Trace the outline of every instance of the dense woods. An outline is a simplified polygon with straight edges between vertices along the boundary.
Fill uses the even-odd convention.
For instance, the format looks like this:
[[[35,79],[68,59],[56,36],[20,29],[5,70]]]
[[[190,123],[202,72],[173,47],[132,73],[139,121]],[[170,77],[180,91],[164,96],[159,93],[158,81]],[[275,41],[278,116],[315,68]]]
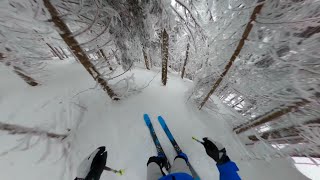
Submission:
[[[161,71],[161,85],[170,85],[169,74],[176,73],[183,79],[189,79],[193,84],[187,95],[186,99],[194,108],[203,111],[215,111],[215,101],[213,97],[218,97],[224,105],[232,111],[233,116],[224,116],[224,120],[229,124],[230,128],[246,147],[249,153],[247,158],[274,157],[283,156],[320,157],[320,19],[320,3],[316,0],[303,1],[297,0],[279,0],[257,1],[252,0],[226,1],[206,0],[202,1],[182,0],[138,0],[32,0],[28,1],[8,0],[0,2],[0,63],[18,75],[21,79],[34,88],[46,83],[42,75],[46,71],[45,66],[48,61],[63,61],[69,58],[75,58],[113,101],[125,101],[126,97],[135,95],[136,91],[133,81],[124,74],[140,65],[149,70]],[[60,141],[69,135],[62,134],[10,124],[0,123],[0,131],[7,131],[11,134],[22,134],[43,135]],[[271,150],[266,154],[257,151],[254,146],[268,146]]]

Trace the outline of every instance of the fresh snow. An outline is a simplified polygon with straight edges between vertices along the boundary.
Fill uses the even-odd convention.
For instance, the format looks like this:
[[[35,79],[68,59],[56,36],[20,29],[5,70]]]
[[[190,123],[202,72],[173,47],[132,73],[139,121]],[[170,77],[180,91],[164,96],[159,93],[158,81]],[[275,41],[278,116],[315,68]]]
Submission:
[[[146,179],[146,164],[149,157],[157,154],[147,128],[143,120],[143,114],[148,113],[153,123],[155,130],[164,149],[169,159],[173,162],[175,151],[157,121],[157,115],[163,116],[181,148],[189,157],[191,163],[203,180],[210,180],[219,179],[219,175],[214,162],[206,154],[203,147],[191,139],[192,135],[199,138],[209,136],[225,145],[230,158],[236,162],[240,169],[240,174],[243,179],[260,180],[280,179],[301,180],[308,179],[289,164],[287,159],[261,160],[246,160],[246,150],[232,133],[228,124],[220,115],[230,113],[220,103],[218,98],[214,98],[216,104],[219,109],[214,113],[200,111],[191,103],[187,101],[187,93],[192,84],[189,80],[183,80],[176,74],[170,73],[167,86],[162,86],[160,80],[161,76],[158,69],[148,70],[138,67],[123,76],[129,76],[134,75],[137,86],[146,88],[118,102],[112,102],[103,90],[99,88],[81,65],[73,61],[55,61],[48,64],[46,74],[41,79],[41,87],[29,87],[6,67],[0,66],[1,91],[0,96],[0,120],[4,122],[38,128],[58,133],[68,133],[68,128],[73,129],[70,137],[63,142],[69,144],[70,152],[67,157],[62,155],[62,145],[53,140],[46,141],[42,140],[37,144],[29,149],[23,146],[13,150],[7,154],[0,156],[1,179],[12,180],[30,179],[41,180],[73,179],[76,173],[76,169],[82,159],[99,146],[106,146],[108,153],[107,165],[116,169],[125,168],[126,172],[124,176],[118,176],[109,172],[103,172],[101,180],[111,179],[116,180],[126,179],[135,180],[141,180]],[[1,133],[0,139],[1,143],[0,152],[5,152],[21,142],[21,138],[26,137],[19,135],[7,135],[5,131]],[[31,142],[35,142],[38,138],[34,137]]]

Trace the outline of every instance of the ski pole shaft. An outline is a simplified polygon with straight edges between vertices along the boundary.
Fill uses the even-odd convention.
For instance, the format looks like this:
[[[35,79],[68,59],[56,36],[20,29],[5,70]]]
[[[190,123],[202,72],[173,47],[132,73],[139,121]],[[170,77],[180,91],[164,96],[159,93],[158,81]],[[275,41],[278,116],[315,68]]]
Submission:
[[[203,142],[194,137],[192,137],[192,139],[199,143],[203,144]]]
[[[124,170],[123,169],[117,170],[113,169],[109,167],[105,166],[104,169],[104,170],[112,172],[117,174],[122,175],[124,174]]]

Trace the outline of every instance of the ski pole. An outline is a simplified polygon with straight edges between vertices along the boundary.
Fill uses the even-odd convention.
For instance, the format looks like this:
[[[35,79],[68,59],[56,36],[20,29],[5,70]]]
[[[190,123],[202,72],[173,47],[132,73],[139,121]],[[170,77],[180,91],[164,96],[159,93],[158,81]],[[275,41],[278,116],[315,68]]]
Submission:
[[[124,169],[116,170],[113,169],[109,167],[105,166],[104,169],[104,170],[112,172],[121,176],[122,175],[124,174],[125,170]]]
[[[204,142],[201,141],[194,137],[192,137],[192,139],[199,143],[203,144]]]

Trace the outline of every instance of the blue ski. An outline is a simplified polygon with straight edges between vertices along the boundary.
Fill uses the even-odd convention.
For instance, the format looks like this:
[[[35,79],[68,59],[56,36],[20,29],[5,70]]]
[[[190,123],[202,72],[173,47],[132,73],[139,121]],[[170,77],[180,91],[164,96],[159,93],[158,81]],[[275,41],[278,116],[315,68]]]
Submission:
[[[170,163],[164,151],[156,134],[150,119],[148,115],[149,114],[144,114],[144,120],[150,132],[150,134],[156,147],[157,152],[158,156],[161,156],[165,158],[166,159],[166,163],[165,167],[168,171],[171,167]]]
[[[181,153],[183,152],[175,140],[166,123],[164,119],[160,116],[158,116],[158,120],[163,129],[167,136],[174,148],[177,154]],[[200,177],[199,176],[190,163],[189,161],[188,163],[189,167],[191,172],[194,179],[195,180],[200,180]]]

